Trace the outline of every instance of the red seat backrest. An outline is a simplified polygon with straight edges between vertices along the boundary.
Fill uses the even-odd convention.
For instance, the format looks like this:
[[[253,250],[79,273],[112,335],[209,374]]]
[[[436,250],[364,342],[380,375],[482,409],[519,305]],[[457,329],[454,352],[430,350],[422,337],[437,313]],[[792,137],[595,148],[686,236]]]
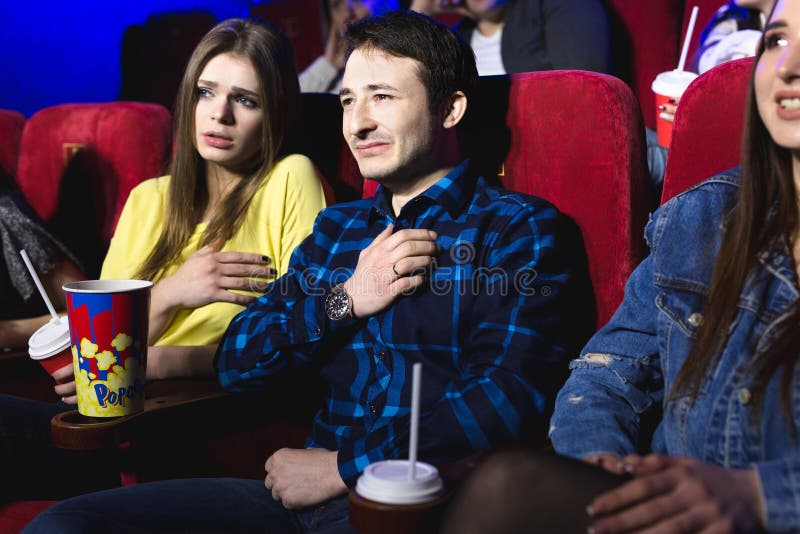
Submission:
[[[684,2],[680,0],[604,0],[609,15],[612,32],[612,47],[615,73],[630,84],[641,106],[645,124],[651,128],[655,128],[656,118],[654,97],[650,88],[653,80],[658,73],[676,68],[679,54],[680,26]]]
[[[79,256],[90,264],[85,266],[90,276],[103,256],[130,190],[142,181],[165,173],[169,151],[172,125],[170,111],[158,104],[133,102],[55,105],[35,113],[24,125],[20,149],[17,182],[28,203]],[[90,237],[96,238],[91,251],[81,250]]]
[[[20,501],[0,505],[0,532],[7,534],[16,534],[22,531],[30,521],[32,521],[37,515],[57,502],[58,501]]]
[[[689,86],[681,99],[675,118],[672,141],[667,159],[661,203],[665,202],[675,195],[717,173],[738,165],[740,160],[741,142],[748,82],[754,58],[745,58],[721,64],[700,76]]]
[[[298,71],[299,73],[324,52],[324,45],[321,35],[321,21],[319,0],[272,0],[253,5],[250,12],[251,16],[257,16],[277,26],[291,41],[295,50],[295,58]]]
[[[595,296],[598,326],[606,323],[622,300],[626,279],[643,256],[646,195],[645,183],[644,129],[637,101],[629,87],[618,79],[607,75],[583,71],[545,71],[481,79],[479,90],[471,105],[468,129],[477,136],[475,148],[471,149],[476,156],[495,161],[494,169],[500,168],[499,179],[504,187],[544,198],[576,222],[583,236]],[[373,194],[376,187],[374,181],[365,183],[365,197]]]
[[[16,111],[0,109],[0,137],[3,141],[0,145],[0,172],[11,178],[16,177],[20,141],[25,118],[22,114]]]

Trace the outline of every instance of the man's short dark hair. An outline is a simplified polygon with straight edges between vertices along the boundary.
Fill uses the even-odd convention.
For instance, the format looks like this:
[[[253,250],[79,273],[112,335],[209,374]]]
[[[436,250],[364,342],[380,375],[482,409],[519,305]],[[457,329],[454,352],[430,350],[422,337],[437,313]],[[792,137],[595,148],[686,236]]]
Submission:
[[[383,15],[363,19],[350,27],[346,33],[349,43],[347,59],[355,49],[370,49],[383,52],[391,56],[412,58],[420,63],[419,76],[427,90],[428,102],[431,112],[439,112],[454,92],[461,90],[469,99],[478,77],[473,50],[446,26],[427,16],[411,11],[393,11]]]

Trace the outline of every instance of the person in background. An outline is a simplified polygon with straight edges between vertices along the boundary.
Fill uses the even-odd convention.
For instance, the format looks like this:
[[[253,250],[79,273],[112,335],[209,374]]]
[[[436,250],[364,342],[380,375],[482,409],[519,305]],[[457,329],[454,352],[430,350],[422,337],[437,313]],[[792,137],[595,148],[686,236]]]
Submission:
[[[464,499],[454,513],[454,531],[479,516],[487,494],[501,503],[504,496],[526,502],[526,507],[496,507],[494,517],[514,515],[514,521],[536,532],[535,517],[549,503],[561,501],[555,510],[592,532],[796,532],[800,530],[798,428],[800,421],[800,367],[800,123],[797,102],[800,97],[800,0],[778,0],[765,28],[750,81],[740,168],[720,174],[673,198],[656,211],[645,232],[651,252],[629,278],[623,303],[609,323],[595,335],[572,363],[572,374],[559,393],[549,432],[555,452],[599,466],[590,473],[575,466],[551,470],[562,460],[530,454],[496,461],[491,473],[478,469],[469,499]],[[583,490],[602,478],[606,489]],[[645,422],[654,416],[659,425],[650,433]],[[509,532],[483,523],[486,532]]]
[[[325,33],[325,47],[324,54],[311,63],[299,76],[300,90],[305,93],[313,92],[338,94],[341,86],[341,80],[344,69],[345,54],[347,47],[345,32],[348,25],[371,15],[380,15],[389,11],[399,9],[399,0],[320,0],[320,7],[326,26]]]
[[[554,207],[543,200],[490,186],[459,153],[455,128],[464,117],[478,77],[470,47],[443,25],[412,11],[397,11],[360,21],[348,29],[349,49],[340,97],[343,109],[342,129],[363,175],[381,182],[374,198],[332,206],[319,214],[313,234],[294,252],[289,272],[270,286],[269,291],[234,319],[220,345],[215,364],[221,385],[231,391],[268,388],[293,368],[324,379],[328,393],[316,415],[305,449],[281,449],[267,459],[265,481],[236,479],[190,479],[143,484],[82,496],[59,503],[32,522],[25,532],[97,532],[107,530],[149,531],[163,528],[194,532],[355,532],[349,523],[347,493],[369,463],[408,455],[412,364],[424,363],[420,400],[419,459],[436,464],[458,461],[494,445],[514,440],[531,430],[543,439],[549,403],[563,371],[564,357],[593,324],[584,304],[591,296],[578,242]]]
[[[64,311],[66,303],[64,293],[61,288],[63,284],[85,278],[79,262],[69,250],[52,235],[14,186],[11,178],[0,174],[0,242],[2,249],[0,276],[0,348],[27,349],[29,337],[50,319],[48,311],[20,255],[20,250],[25,249],[56,311]]]
[[[735,59],[754,56],[761,38],[767,15],[774,4],[774,0],[731,0],[728,4],[721,6],[715,15],[702,31],[699,38],[700,46],[693,61],[693,70],[701,74],[722,63]],[[655,190],[655,198],[659,200],[664,177],[668,149],[658,145],[656,131],[646,128],[647,154],[652,184]],[[674,117],[680,98],[674,98],[661,105],[659,110],[661,117],[670,122],[674,122]]]
[[[453,29],[473,48],[478,70],[480,76],[547,70],[568,69],[586,70],[605,73],[611,73],[610,38],[609,20],[600,0],[412,0],[411,9],[429,15],[452,12],[465,16]]]
[[[315,217],[326,204],[322,184],[315,167],[305,156],[285,153],[283,146],[300,97],[290,40],[272,26],[255,20],[231,19],[217,24],[198,44],[187,65],[177,98],[175,147],[170,175],[144,181],[131,192],[121,215],[102,268],[101,278],[135,278],[155,281],[151,294],[147,379],[214,374],[212,360],[218,344],[231,319],[262,292],[271,278],[287,271],[292,251],[311,231]],[[50,444],[49,422],[52,415],[75,407],[75,380],[54,386],[63,403],[49,404],[0,394],[0,500],[16,498],[58,498],[119,483],[114,461],[85,473],[86,455],[57,449]],[[53,374],[57,381],[74,378],[71,364]]]

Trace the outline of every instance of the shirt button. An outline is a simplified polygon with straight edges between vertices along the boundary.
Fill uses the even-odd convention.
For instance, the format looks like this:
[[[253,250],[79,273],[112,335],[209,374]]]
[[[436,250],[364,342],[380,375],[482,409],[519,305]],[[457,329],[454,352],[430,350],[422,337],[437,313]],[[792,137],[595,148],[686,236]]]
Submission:
[[[312,333],[313,336],[319,336],[321,332],[322,331],[318,328],[315,328]]]
[[[701,313],[695,312],[688,316],[688,321],[691,325],[695,327],[699,327],[702,324],[703,320],[703,316]]]
[[[371,413],[376,414],[377,412],[376,408],[374,404],[375,403],[370,402],[369,405],[369,409]]]
[[[378,354],[378,358],[380,361],[384,361],[385,359],[386,353],[383,351],[382,351]]]
[[[740,404],[745,405],[749,403],[751,399],[752,395],[749,389],[743,388],[738,391],[738,400]]]

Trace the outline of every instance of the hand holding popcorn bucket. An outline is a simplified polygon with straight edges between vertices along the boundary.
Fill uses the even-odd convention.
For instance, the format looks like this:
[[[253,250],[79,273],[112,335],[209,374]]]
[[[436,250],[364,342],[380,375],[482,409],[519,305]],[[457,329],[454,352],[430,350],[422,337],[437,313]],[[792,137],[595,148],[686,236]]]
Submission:
[[[148,333],[150,293],[152,282],[139,280],[87,280],[63,285],[66,295],[73,365],[76,383],[79,414],[94,417],[113,417],[127,415],[141,411],[144,405],[144,391]]]

